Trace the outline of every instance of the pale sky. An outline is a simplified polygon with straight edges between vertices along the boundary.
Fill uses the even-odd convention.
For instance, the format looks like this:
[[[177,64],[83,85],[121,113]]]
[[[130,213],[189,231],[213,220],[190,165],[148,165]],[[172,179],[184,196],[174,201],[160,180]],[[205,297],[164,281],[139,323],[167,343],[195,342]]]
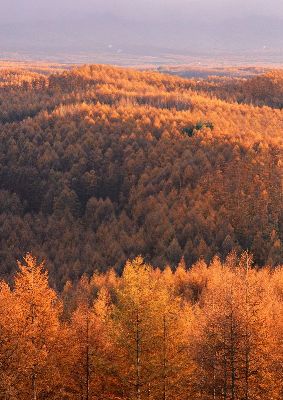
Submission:
[[[163,51],[169,51],[188,52],[197,50],[205,52],[214,48],[229,50],[257,50],[265,48],[283,51],[283,0],[95,0],[0,0],[0,51],[21,50],[48,46],[50,51],[54,48],[72,50],[94,50],[99,47],[112,46],[127,51],[142,48],[144,53],[152,49]]]
[[[217,14],[220,18],[234,15],[243,16],[254,14],[268,16],[279,16],[283,17],[283,0],[175,0],[0,0],[1,11],[0,18],[1,21],[17,19],[17,20],[34,19],[52,19],[58,15],[71,17],[86,16],[90,14],[99,13],[99,14],[108,13],[126,17],[158,19],[171,16],[172,14],[179,17],[200,11],[206,12],[210,16]]]

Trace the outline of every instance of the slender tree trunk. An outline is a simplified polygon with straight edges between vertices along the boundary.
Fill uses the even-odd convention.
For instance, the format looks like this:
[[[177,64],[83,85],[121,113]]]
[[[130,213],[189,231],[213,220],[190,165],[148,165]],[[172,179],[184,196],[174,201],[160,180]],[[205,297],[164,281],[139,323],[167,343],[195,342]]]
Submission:
[[[32,386],[33,400],[37,400],[37,396],[36,379],[36,364],[34,361],[33,365],[32,376]],[[32,299],[31,310],[31,318],[32,326],[34,325],[35,319],[36,318],[35,311],[35,304],[34,299]],[[35,339],[33,335],[32,337],[32,343],[34,347],[35,345]],[[33,288],[34,282],[34,278],[32,281],[32,290]]]
[[[234,318],[233,299],[233,295],[232,290],[231,288],[231,293],[230,300],[231,304],[230,305],[230,353],[230,358],[231,378],[231,400],[235,400],[236,398],[236,375],[235,356],[236,352],[235,345],[235,322]]]
[[[164,314],[163,319],[163,397],[162,395],[163,400],[167,400],[167,348],[166,344],[167,340],[166,319],[166,316]]]
[[[224,345],[224,376],[223,393],[223,400],[227,400],[227,382],[228,378],[227,363],[227,353],[226,355],[227,347],[226,342],[226,338],[225,336]],[[225,331],[225,335],[226,337],[226,333]]]
[[[137,309],[136,320],[136,396],[137,400],[141,400],[141,361],[140,357],[141,355],[141,346],[140,339],[141,341],[140,334],[140,325],[139,312]]]
[[[249,317],[249,305],[248,301],[249,289],[248,279],[249,265],[249,258],[247,257],[246,269],[245,290],[245,343],[245,394],[245,400],[249,400],[249,381],[250,359],[250,352],[249,345],[250,347],[249,338],[249,329],[248,325]]]
[[[86,329],[86,389],[86,400],[89,400],[89,396],[90,380],[90,370],[89,363],[90,365],[89,354],[89,317],[88,310],[87,310]]]
[[[246,345],[245,358],[245,400],[249,400],[249,351]]]
[[[213,383],[213,400],[216,400],[216,362],[217,358],[216,351],[214,348],[213,353],[212,365],[213,371],[213,377],[212,375]],[[212,298],[212,305],[213,313],[215,310],[215,306],[214,295]],[[212,331],[214,336],[215,336],[215,331],[216,331],[215,327],[215,323],[213,323],[213,327]]]
[[[33,400],[37,400],[37,395],[36,380],[36,374],[33,370],[32,377],[32,386]]]
[[[216,400],[216,371],[215,364],[214,362],[213,369],[213,400]]]

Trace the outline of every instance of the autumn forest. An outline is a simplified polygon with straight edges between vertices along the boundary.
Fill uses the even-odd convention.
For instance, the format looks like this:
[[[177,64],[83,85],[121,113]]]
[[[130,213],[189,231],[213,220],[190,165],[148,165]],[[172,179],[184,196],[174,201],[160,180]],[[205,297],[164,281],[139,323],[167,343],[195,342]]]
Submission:
[[[42,266],[29,253],[25,256],[14,279],[12,288],[2,281],[0,288],[0,399],[124,399],[169,399],[232,399],[281,399],[283,394],[283,375],[282,371],[283,353],[282,333],[283,325],[283,268],[254,268],[252,258],[247,252],[238,257],[232,252],[223,264],[216,256],[208,266],[202,259],[187,270],[183,258],[173,272],[169,266],[162,270],[151,267],[140,256],[126,263],[121,277],[112,269],[104,273],[94,273],[91,277],[83,276],[75,285],[68,281],[59,296],[48,285],[48,277]]]
[[[0,226],[1,276],[9,280],[13,275],[16,263],[27,251],[46,261],[52,285],[60,291],[68,280],[76,280],[84,273],[91,274],[95,271],[105,271],[111,266],[120,274],[126,261],[141,255],[154,266],[163,268],[167,263],[175,267],[183,256],[189,266],[201,258],[209,263],[218,254],[222,260],[233,250],[240,254],[247,249],[252,253],[256,264],[273,266],[283,263],[283,217],[282,210],[283,78],[282,71],[274,71],[247,80],[218,78],[205,80],[183,79],[153,72],[146,72],[103,66],[87,66],[60,73],[40,74],[23,70],[2,70],[0,76]]]
[[[279,400],[283,398],[283,187],[283,71],[275,70],[249,77],[211,76],[207,78],[183,78],[163,73],[99,65],[91,65],[58,71],[5,68],[0,71],[0,400]]]

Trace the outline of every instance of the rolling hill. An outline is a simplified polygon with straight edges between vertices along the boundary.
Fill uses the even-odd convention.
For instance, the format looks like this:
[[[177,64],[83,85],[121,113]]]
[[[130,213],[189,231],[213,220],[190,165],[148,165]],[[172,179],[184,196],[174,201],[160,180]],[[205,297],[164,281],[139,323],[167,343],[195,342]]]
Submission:
[[[239,253],[246,249],[252,252],[257,265],[277,265],[283,262],[283,213],[282,190],[283,106],[282,71],[273,71],[251,78],[226,78],[186,79],[150,71],[145,72],[100,65],[91,65],[70,70],[43,74],[17,69],[0,70],[0,275],[7,278],[13,274],[17,259],[28,251],[46,260],[53,286],[61,288],[68,279],[76,280],[85,272],[104,271],[110,266],[120,271],[126,260],[140,254],[155,266],[177,265],[183,255],[188,266],[202,257],[208,262],[217,254],[223,259],[233,250]]]

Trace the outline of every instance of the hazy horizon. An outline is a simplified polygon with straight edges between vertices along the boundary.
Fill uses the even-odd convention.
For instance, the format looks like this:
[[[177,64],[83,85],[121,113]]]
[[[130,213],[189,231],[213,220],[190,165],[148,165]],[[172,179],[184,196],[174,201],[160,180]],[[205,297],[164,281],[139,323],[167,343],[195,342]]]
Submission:
[[[277,54],[277,61],[283,60],[283,2],[279,0],[272,0],[268,2],[261,0],[141,0],[80,0],[51,0],[47,1],[39,0],[11,0],[1,6],[0,25],[0,55],[25,52],[35,56],[39,54],[50,56],[62,52],[77,55],[81,52],[88,54],[100,56],[102,62],[104,56],[113,54],[117,59],[125,54],[137,54],[141,56],[160,56],[166,54],[195,55],[240,54],[257,54],[261,57]]]

